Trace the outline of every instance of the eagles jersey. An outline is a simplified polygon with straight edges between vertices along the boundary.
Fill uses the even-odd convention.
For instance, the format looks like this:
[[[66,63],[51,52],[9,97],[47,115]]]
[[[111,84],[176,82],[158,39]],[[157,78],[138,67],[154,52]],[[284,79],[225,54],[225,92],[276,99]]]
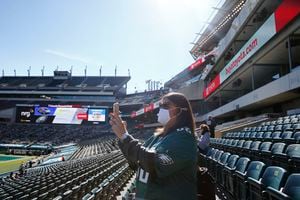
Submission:
[[[196,186],[197,154],[197,147],[196,140],[191,132],[189,128],[181,128],[171,132],[164,136],[153,136],[146,141],[143,145],[139,144],[132,136],[127,137],[123,142],[119,142],[120,148],[131,165],[131,166],[135,165],[137,167],[136,188],[136,199],[144,199],[177,200],[191,200],[196,199],[196,195],[197,191]]]

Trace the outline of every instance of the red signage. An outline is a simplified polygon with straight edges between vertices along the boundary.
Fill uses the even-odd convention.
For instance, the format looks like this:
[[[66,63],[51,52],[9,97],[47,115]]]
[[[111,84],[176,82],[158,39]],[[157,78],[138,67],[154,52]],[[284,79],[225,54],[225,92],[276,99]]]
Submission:
[[[200,65],[201,67],[201,63],[202,65],[205,61],[205,58],[204,57],[199,59],[188,67],[188,71],[189,69],[190,71],[195,69],[199,67]]]
[[[208,87],[205,88],[203,92],[203,97],[206,98],[208,96],[219,87],[220,83],[220,74],[218,74],[214,79],[214,80],[209,83]]]
[[[77,115],[77,119],[83,120],[87,120],[88,118],[88,117],[87,113],[78,113]]]

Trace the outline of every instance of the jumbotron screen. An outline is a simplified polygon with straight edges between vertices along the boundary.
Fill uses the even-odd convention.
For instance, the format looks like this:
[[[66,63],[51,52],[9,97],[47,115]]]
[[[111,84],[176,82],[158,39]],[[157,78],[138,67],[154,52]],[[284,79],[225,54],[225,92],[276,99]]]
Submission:
[[[108,107],[87,106],[79,105],[32,105],[22,104],[16,106],[16,123],[25,123],[48,124],[77,124],[79,125],[84,124],[88,125],[89,124],[101,124],[106,123],[108,116]]]

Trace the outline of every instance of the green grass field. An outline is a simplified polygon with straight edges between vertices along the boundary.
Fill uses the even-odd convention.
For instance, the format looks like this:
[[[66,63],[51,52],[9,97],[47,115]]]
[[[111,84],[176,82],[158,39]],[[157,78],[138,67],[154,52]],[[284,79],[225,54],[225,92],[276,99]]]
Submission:
[[[16,156],[20,158],[12,160],[4,161],[0,161],[0,174],[6,173],[12,171],[18,170],[20,165],[21,165],[21,163],[25,161],[25,162],[35,157],[33,156]],[[4,156],[6,155],[0,154],[0,156]],[[10,154],[9,156],[11,156]]]

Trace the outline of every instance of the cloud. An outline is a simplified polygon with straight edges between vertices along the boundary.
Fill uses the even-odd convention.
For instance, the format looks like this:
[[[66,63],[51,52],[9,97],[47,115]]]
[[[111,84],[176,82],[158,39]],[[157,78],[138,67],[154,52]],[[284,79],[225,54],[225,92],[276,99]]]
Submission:
[[[77,55],[73,55],[71,54],[58,51],[49,49],[45,49],[44,52],[46,53],[60,57],[71,60],[78,61],[89,64],[91,64],[91,61],[90,60]]]

